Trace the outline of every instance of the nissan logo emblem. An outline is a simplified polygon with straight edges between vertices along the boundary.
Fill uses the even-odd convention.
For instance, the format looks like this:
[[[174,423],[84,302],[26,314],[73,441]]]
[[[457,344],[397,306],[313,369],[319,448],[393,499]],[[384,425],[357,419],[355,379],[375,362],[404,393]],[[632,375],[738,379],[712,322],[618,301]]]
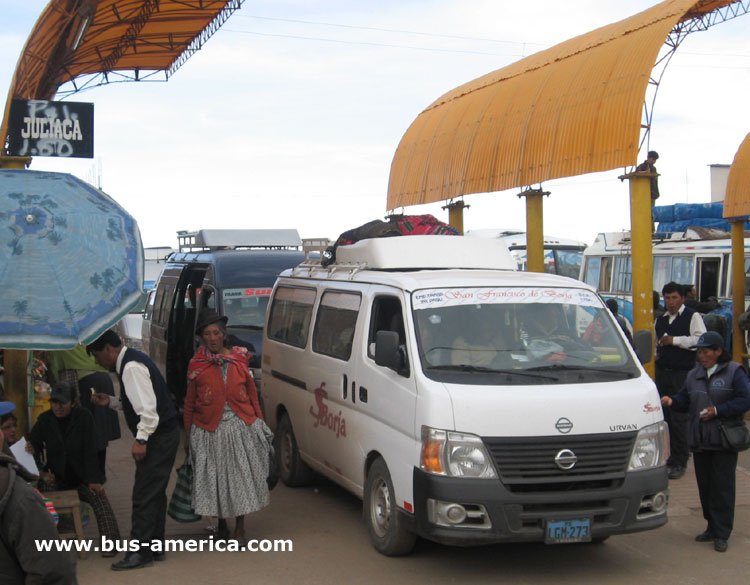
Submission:
[[[555,424],[555,427],[560,433],[565,434],[569,433],[573,427],[573,423],[567,418],[564,417],[557,420]]]
[[[574,452],[568,449],[564,449],[559,451],[555,457],[555,462],[558,467],[562,470],[570,470],[576,465],[577,461],[577,457]]]

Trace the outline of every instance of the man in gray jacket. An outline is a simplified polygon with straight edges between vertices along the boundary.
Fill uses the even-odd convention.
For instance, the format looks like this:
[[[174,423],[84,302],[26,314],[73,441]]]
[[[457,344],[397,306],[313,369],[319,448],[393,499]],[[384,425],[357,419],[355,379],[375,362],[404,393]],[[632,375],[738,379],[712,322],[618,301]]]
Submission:
[[[61,585],[77,585],[75,558],[71,552],[53,550],[49,551],[38,551],[35,540],[58,540],[58,533],[54,523],[41,498],[26,482],[33,478],[14,458],[3,453],[4,437],[0,431],[0,583],[13,583]]]

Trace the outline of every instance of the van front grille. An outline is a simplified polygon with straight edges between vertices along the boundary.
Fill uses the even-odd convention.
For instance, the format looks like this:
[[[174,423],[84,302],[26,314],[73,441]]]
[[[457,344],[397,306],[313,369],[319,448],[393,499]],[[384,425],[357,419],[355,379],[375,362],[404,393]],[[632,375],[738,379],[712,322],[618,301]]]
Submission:
[[[571,491],[612,488],[622,484],[637,432],[621,433],[551,437],[483,437],[484,442],[494,461],[502,482],[511,492],[540,492]],[[554,460],[562,450],[570,450],[576,457],[575,465],[570,469],[561,469]]]

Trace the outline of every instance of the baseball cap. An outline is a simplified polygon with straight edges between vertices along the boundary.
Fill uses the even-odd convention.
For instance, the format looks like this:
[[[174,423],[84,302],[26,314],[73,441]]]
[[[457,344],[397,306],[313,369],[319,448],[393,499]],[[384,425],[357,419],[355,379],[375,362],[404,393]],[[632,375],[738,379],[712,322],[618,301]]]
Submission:
[[[700,336],[699,340],[694,347],[697,348],[724,348],[724,340],[722,336],[718,333],[713,331],[708,331]]]
[[[16,405],[12,402],[8,401],[0,401],[0,416],[8,414],[12,412],[16,409]]]

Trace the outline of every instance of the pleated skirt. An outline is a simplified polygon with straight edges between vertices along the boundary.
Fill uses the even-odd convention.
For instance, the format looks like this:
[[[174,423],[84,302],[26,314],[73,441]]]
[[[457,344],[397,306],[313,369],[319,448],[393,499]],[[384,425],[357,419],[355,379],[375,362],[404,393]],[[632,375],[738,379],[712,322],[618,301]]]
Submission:
[[[190,447],[194,473],[193,504],[196,514],[225,518],[241,516],[257,511],[268,505],[270,500],[267,482],[269,467],[269,452],[273,435],[264,421],[259,419],[247,426],[227,404],[224,410],[221,422],[214,433],[195,426],[191,428]]]

